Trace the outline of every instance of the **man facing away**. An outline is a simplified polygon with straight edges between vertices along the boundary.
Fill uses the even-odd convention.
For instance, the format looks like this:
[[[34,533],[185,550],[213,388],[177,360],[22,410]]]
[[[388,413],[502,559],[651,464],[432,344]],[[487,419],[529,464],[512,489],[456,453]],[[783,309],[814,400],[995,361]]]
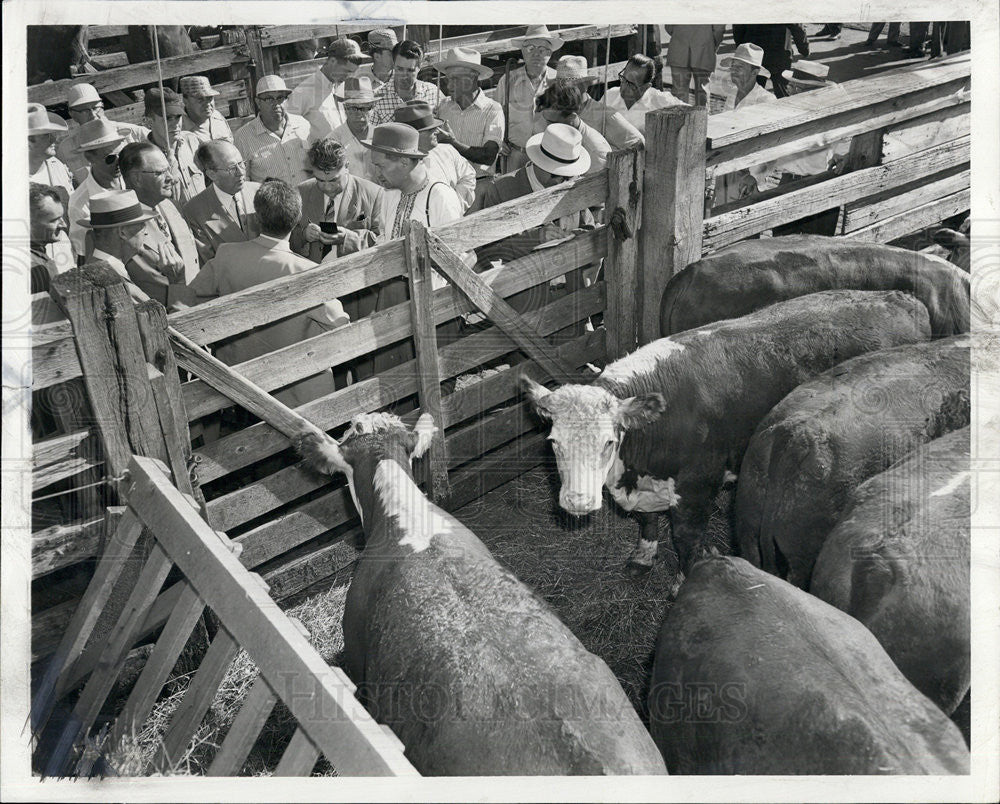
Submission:
[[[310,124],[309,142],[313,142],[326,136],[345,122],[345,109],[337,97],[343,91],[343,82],[357,74],[360,65],[369,60],[354,40],[343,38],[332,41],[322,54],[327,59],[317,72],[305,79],[292,90],[285,105],[287,113],[304,117]]]
[[[316,268],[316,263],[292,252],[288,237],[301,216],[301,198],[296,189],[281,181],[269,181],[261,185],[254,197],[254,207],[262,233],[251,241],[220,244],[214,259],[208,262],[191,284],[190,289],[198,303],[237,292],[278,278],[297,274]],[[216,355],[225,363],[235,366],[259,356],[303,341],[348,323],[349,319],[338,299],[333,300],[277,322],[254,328],[251,332],[230,339],[216,347]],[[271,393],[282,402],[293,409],[334,391],[333,375],[328,368]]]

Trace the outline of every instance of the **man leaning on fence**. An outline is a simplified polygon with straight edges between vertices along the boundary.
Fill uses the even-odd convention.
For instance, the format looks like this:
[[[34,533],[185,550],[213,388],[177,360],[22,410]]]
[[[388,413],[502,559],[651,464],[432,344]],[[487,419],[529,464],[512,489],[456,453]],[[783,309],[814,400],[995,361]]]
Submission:
[[[589,74],[586,59],[581,56],[564,55],[558,61],[556,67],[556,82],[572,83],[579,87],[581,100],[577,113],[580,120],[607,140],[610,146],[616,149],[630,148],[644,143],[644,135],[619,112],[610,108],[603,102],[594,100],[588,91],[589,87],[599,82],[599,77]]]
[[[684,104],[681,100],[666,92],[655,88],[653,84],[656,77],[658,62],[643,54],[635,54],[628,61],[623,69],[619,74],[620,86],[609,89],[604,100],[609,108],[619,112],[637,129],[644,134],[645,130],[646,114],[659,109]]]

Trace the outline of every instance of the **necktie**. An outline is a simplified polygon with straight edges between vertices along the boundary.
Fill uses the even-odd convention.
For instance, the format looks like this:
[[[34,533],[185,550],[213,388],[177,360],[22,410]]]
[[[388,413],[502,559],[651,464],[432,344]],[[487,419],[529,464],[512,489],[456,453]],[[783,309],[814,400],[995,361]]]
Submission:
[[[243,220],[243,216],[242,212],[240,208],[239,199],[238,195],[233,195],[233,200],[236,217],[239,226],[242,232],[246,231]]]

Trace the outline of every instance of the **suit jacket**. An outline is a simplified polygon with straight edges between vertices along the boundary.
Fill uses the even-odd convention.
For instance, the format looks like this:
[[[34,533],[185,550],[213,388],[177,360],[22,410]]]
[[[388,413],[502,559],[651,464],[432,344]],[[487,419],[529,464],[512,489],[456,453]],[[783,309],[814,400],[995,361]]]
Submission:
[[[171,200],[165,199],[155,206],[167,227],[169,239],[165,236],[156,219],[146,222],[147,248],[132,257],[126,264],[126,270],[131,280],[151,298],[156,299],[169,310],[178,302],[185,304],[190,303],[187,286],[198,273],[200,264],[196,242],[184,218]],[[161,245],[168,254],[179,256],[183,262],[182,270],[172,270],[157,260],[158,250]]]
[[[380,232],[378,212],[384,193],[383,188],[365,179],[349,174],[341,197],[337,199],[337,209],[341,212],[335,217],[326,215],[328,200],[314,178],[307,180],[298,185],[302,201],[302,217],[292,232],[290,242],[293,251],[318,263],[328,256],[330,249],[319,242],[307,242],[303,233],[308,224],[335,219],[346,236],[343,244],[337,248],[337,257],[356,252],[374,245]]]
[[[254,196],[260,185],[255,182],[246,181],[239,192],[239,202],[241,209],[246,211],[242,228],[234,216],[223,205],[214,189],[211,185],[190,200],[183,208],[183,214],[195,239],[201,261],[204,263],[213,258],[219,245],[224,242],[244,242],[255,238],[261,233],[253,202]]]
[[[206,264],[191,284],[190,289],[198,302],[234,293],[277,278],[299,273],[315,268],[315,263],[291,251],[287,241],[262,235],[250,241],[221,243],[214,259]],[[251,332],[232,338],[216,347],[216,355],[227,364],[236,365],[264,354],[296,343],[347,323],[349,319],[338,300],[333,300],[274,323],[254,328]],[[334,391],[333,374],[327,369],[272,393],[275,397],[292,408]]]
[[[716,65],[716,53],[724,38],[726,25],[668,25],[664,27],[671,36],[666,57],[668,66],[674,67],[712,72]]]

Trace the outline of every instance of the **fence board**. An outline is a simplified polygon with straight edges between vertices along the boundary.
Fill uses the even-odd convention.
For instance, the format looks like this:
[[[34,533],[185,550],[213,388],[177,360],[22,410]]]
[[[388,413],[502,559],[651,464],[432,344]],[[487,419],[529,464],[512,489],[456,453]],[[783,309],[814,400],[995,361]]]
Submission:
[[[971,132],[971,102],[946,107],[930,114],[908,120],[886,131],[884,135],[882,148],[883,162],[888,162],[948,140],[956,139]]]
[[[275,777],[309,776],[321,753],[301,728],[295,731],[274,772]]]
[[[231,81],[212,85],[214,89],[220,93],[215,99],[216,108],[226,116],[228,105],[232,101],[247,98],[246,84],[242,81]],[[106,109],[106,116],[110,120],[135,124],[141,124],[145,114],[145,102],[140,102],[121,106],[113,107]]]
[[[36,579],[62,568],[76,564],[97,556],[104,537],[105,523],[104,516],[100,515],[83,521],[57,525],[32,533],[32,578]]]
[[[970,209],[971,191],[967,188],[959,192],[930,202],[848,233],[843,236],[866,241],[886,243],[938,223],[942,220]]]
[[[608,353],[609,360],[621,357],[634,351],[638,344],[638,323],[641,312],[640,300],[637,293],[641,257],[640,250],[642,219],[642,195],[644,152],[637,150],[613,152],[608,159],[609,193],[606,211],[611,221],[608,243],[608,257],[605,263],[608,289],[607,308],[604,321],[609,334]]]
[[[426,50],[424,62],[428,64],[438,60],[438,49],[446,50],[452,47],[473,47],[483,56],[518,51],[519,47],[512,43],[512,39],[522,35],[525,28],[519,27],[518,32],[503,39],[490,40],[490,32],[461,36],[429,41]],[[628,36],[636,32],[637,28],[636,24],[615,24],[611,25],[585,25],[558,29],[558,36],[566,41],[576,41],[586,39],[604,39],[609,35],[613,38]],[[472,42],[475,44],[453,44],[457,42]]]
[[[258,675],[239,712],[235,718],[221,746],[207,772],[206,776],[234,776],[238,774],[277,700],[264,678]]]
[[[955,171],[951,171],[949,175],[936,174],[930,182],[915,182],[896,189],[891,193],[886,193],[870,198],[866,198],[845,207],[842,233],[848,233],[877,223],[889,217],[918,207],[922,204],[935,199],[939,199],[968,188],[971,180],[971,172],[968,168]]]
[[[282,25],[260,26],[261,46],[266,47],[274,47],[284,44],[293,43],[315,38],[346,37],[352,34],[368,32],[377,26],[372,22],[366,23],[352,23],[317,25]]]

